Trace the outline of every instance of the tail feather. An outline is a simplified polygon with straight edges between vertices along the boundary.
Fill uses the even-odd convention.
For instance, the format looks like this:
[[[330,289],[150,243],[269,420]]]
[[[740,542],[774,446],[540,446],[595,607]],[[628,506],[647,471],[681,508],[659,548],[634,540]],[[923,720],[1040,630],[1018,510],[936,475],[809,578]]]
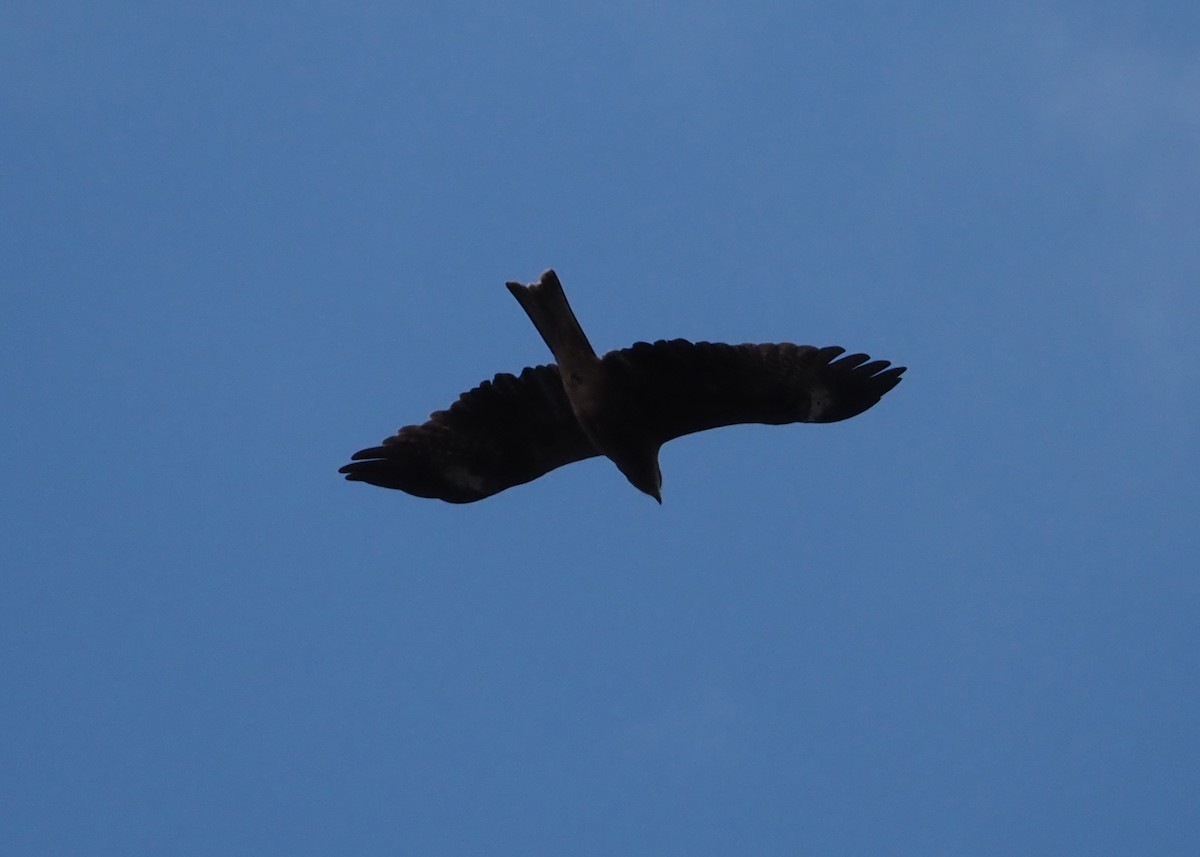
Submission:
[[[507,283],[507,287],[523,308],[544,340],[560,366],[575,366],[598,359],[570,306],[554,270],[546,270],[537,284],[525,285],[514,282]]]

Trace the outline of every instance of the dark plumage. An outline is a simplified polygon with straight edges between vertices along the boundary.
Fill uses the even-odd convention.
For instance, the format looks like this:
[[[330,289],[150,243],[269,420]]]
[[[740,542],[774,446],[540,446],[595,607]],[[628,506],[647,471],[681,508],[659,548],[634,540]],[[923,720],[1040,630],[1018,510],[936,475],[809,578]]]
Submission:
[[[462,395],[448,410],[434,412],[425,424],[406,426],[379,446],[361,450],[340,471],[346,478],[454,503],[472,502],[534,479],[565,464],[605,453],[635,486],[661,501],[657,454],[662,443],[693,432],[740,423],[834,422],[863,413],[900,382],[903,368],[834,346],[821,348],[784,343],[732,345],[682,340],[642,342],[597,358],[576,320],[553,271],[547,271],[535,285],[508,284],[556,357],[557,364],[526,368],[517,376],[503,373]]]

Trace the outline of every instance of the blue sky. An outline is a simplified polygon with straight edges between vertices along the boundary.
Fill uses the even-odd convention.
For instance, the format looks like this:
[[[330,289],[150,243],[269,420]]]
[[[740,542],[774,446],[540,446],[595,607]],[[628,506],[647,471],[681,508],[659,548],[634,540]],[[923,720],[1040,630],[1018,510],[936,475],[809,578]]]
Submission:
[[[1195,522],[1200,431],[1195,333],[1200,317],[1200,7],[1190,3],[556,4],[114,4],[11,2],[0,15],[0,252],[4,538],[0,542],[0,851],[6,854],[924,854],[1193,854],[1200,839],[1200,539]],[[837,344],[909,366],[905,381],[876,408],[843,425],[735,428],[682,439],[663,449],[664,507],[638,493],[604,460],[585,461],[475,505],[458,507],[344,482],[335,472],[351,452],[426,416],[484,378],[550,359],[503,281],[532,279],[554,266],[598,350],[661,337]]]

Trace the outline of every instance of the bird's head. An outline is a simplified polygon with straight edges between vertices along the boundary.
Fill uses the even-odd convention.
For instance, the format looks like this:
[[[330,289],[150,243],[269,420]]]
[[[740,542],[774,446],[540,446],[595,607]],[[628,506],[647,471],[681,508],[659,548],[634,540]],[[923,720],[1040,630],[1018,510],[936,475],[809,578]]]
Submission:
[[[634,487],[652,497],[661,505],[662,501],[661,495],[662,477],[656,453],[647,459],[643,459],[635,463],[623,462],[617,463],[620,469]]]

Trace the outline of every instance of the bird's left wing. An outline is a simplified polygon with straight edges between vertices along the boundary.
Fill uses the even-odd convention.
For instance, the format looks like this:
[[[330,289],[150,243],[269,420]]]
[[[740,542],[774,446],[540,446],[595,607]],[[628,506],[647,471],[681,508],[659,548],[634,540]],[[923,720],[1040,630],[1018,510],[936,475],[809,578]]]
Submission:
[[[354,453],[351,463],[339,469],[347,479],[402,490],[414,495],[459,503],[476,501],[513,486],[528,482],[562,465],[598,455],[578,425],[553,364],[524,369],[519,376],[503,373],[462,395],[449,409],[433,413],[425,424],[406,426],[377,446]]]
[[[823,348],[786,343],[732,345],[678,340],[642,343],[606,354],[601,360],[610,383],[627,392],[640,420],[658,444],[697,431],[741,423],[832,422],[852,417],[870,408],[900,381],[904,368],[860,354],[845,355],[845,349],[835,346]]]

